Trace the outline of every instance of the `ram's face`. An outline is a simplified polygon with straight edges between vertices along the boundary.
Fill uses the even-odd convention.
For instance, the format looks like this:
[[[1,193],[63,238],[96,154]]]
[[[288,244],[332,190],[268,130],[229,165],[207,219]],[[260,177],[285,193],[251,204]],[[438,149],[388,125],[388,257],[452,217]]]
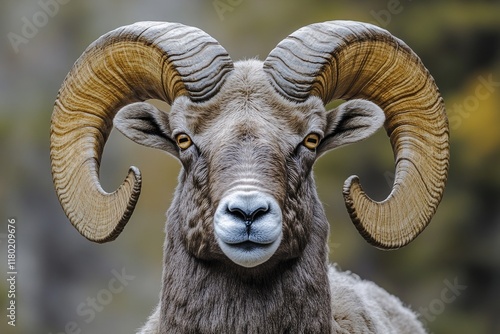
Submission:
[[[164,149],[179,159],[183,167],[177,192],[169,214],[170,220],[179,224],[184,245],[191,254],[202,259],[217,260],[251,269],[269,261],[270,264],[300,256],[309,239],[313,222],[313,207],[317,202],[311,169],[317,157],[331,148],[364,138],[381,126],[384,115],[379,108],[368,102],[347,103],[354,109],[344,115],[345,107],[326,113],[320,98],[312,97],[301,103],[290,102],[279,95],[270,84],[259,61],[236,62],[234,71],[215,98],[207,103],[195,103],[186,97],[178,97],[168,114],[146,104],[129,105],[115,117],[115,124],[125,135],[142,144]]]
[[[296,257],[303,248],[308,237],[310,224],[308,211],[312,184],[311,169],[316,157],[316,149],[323,135],[326,123],[324,108],[319,99],[313,99],[300,105],[292,104],[278,96],[267,82],[260,63],[249,62],[235,68],[235,72],[223,87],[215,103],[199,105],[191,102],[186,98],[181,98],[173,104],[170,120],[171,135],[178,143],[178,157],[184,167],[180,197],[185,203],[179,207],[191,208],[185,219],[185,238],[188,249],[198,257],[227,259],[242,267],[254,267],[267,261],[274,255],[276,259]]]

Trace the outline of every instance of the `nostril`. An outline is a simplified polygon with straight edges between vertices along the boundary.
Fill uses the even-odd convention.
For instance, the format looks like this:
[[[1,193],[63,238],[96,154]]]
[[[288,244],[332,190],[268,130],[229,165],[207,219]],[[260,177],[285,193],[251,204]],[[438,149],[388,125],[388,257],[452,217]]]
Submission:
[[[237,219],[240,220],[244,221],[246,226],[249,227],[253,222],[257,220],[263,216],[269,211],[269,207],[260,207],[252,211],[250,210],[244,210],[237,207],[228,207],[227,210],[228,213]]]
[[[242,220],[246,222],[247,220],[247,214],[242,210],[238,208],[229,208],[228,206],[227,213],[232,216],[238,220]]]
[[[257,220],[268,213],[269,212],[269,208],[268,207],[266,208],[260,208],[254,211],[251,216],[251,222],[253,222]]]
[[[245,211],[237,207],[229,208],[228,206],[227,212],[231,215],[238,221],[244,222],[246,230],[246,235],[250,235],[251,231],[251,227],[254,222],[265,215],[269,211],[269,207],[260,207],[252,211],[250,210]]]

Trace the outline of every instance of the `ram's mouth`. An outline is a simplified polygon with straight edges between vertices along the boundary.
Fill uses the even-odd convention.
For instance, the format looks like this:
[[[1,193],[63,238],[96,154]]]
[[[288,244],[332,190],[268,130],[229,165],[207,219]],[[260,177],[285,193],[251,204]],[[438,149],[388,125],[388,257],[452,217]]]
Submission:
[[[247,252],[251,252],[259,250],[262,250],[272,246],[273,243],[261,243],[253,242],[249,240],[243,242],[237,243],[228,244],[229,247],[231,247],[239,249]]]
[[[224,254],[233,262],[243,267],[250,268],[255,267],[269,260],[276,251],[281,242],[281,233],[279,237],[272,242],[268,243],[259,243],[248,240],[242,242],[230,243],[225,242],[219,238],[218,243]]]

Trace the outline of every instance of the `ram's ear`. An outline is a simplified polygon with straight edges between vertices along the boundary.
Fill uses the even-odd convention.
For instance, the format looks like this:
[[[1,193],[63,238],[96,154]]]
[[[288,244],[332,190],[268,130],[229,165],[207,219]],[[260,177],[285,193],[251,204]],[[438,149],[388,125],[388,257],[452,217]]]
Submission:
[[[118,112],[114,119],[114,126],[125,136],[137,143],[148,147],[162,150],[178,157],[178,150],[176,145],[172,138],[169,123],[169,117],[167,113],[160,110],[148,103],[142,102],[127,105]]]
[[[374,103],[364,100],[352,100],[342,104],[338,107],[332,110],[327,113],[327,125],[324,137],[318,149],[318,154],[321,155],[328,151],[341,146],[357,142],[367,138],[373,134],[384,124],[385,118],[383,110]]]

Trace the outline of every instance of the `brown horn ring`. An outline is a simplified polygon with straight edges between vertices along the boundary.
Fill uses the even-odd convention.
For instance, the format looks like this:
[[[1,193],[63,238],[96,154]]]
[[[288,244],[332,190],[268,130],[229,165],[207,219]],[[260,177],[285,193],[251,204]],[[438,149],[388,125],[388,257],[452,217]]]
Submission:
[[[373,245],[385,249],[399,248],[410,242],[427,226],[435,212],[443,194],[449,165],[449,128],[443,100],[433,79],[416,54],[403,42],[386,31],[373,25],[349,21],[332,21],[307,26],[298,30],[278,44],[265,61],[264,68],[276,90],[288,99],[300,103],[312,96],[318,96],[325,104],[334,99],[351,99],[362,98],[374,102],[384,110],[386,118],[385,127],[395,155],[395,179],[391,193],[384,201],[378,202],[372,200],[364,193],[355,175],[347,179],[344,186],[344,195],[346,206],[353,222],[364,238]]]
[[[55,103],[51,121],[50,152],[53,180],[58,197],[64,211],[71,222],[80,233],[90,240],[97,242],[111,241],[119,235],[128,221],[140,194],[141,176],[137,168],[131,167],[128,176],[120,187],[111,194],[103,190],[99,181],[99,167],[104,145],[113,126],[113,118],[118,110],[129,103],[151,99],[160,99],[171,104],[176,97],[185,95],[195,102],[206,101],[216,94],[233,68],[233,63],[226,51],[217,41],[201,30],[179,24],[156,22],[139,22],[107,33],[91,44],[77,61],[63,83]]]

